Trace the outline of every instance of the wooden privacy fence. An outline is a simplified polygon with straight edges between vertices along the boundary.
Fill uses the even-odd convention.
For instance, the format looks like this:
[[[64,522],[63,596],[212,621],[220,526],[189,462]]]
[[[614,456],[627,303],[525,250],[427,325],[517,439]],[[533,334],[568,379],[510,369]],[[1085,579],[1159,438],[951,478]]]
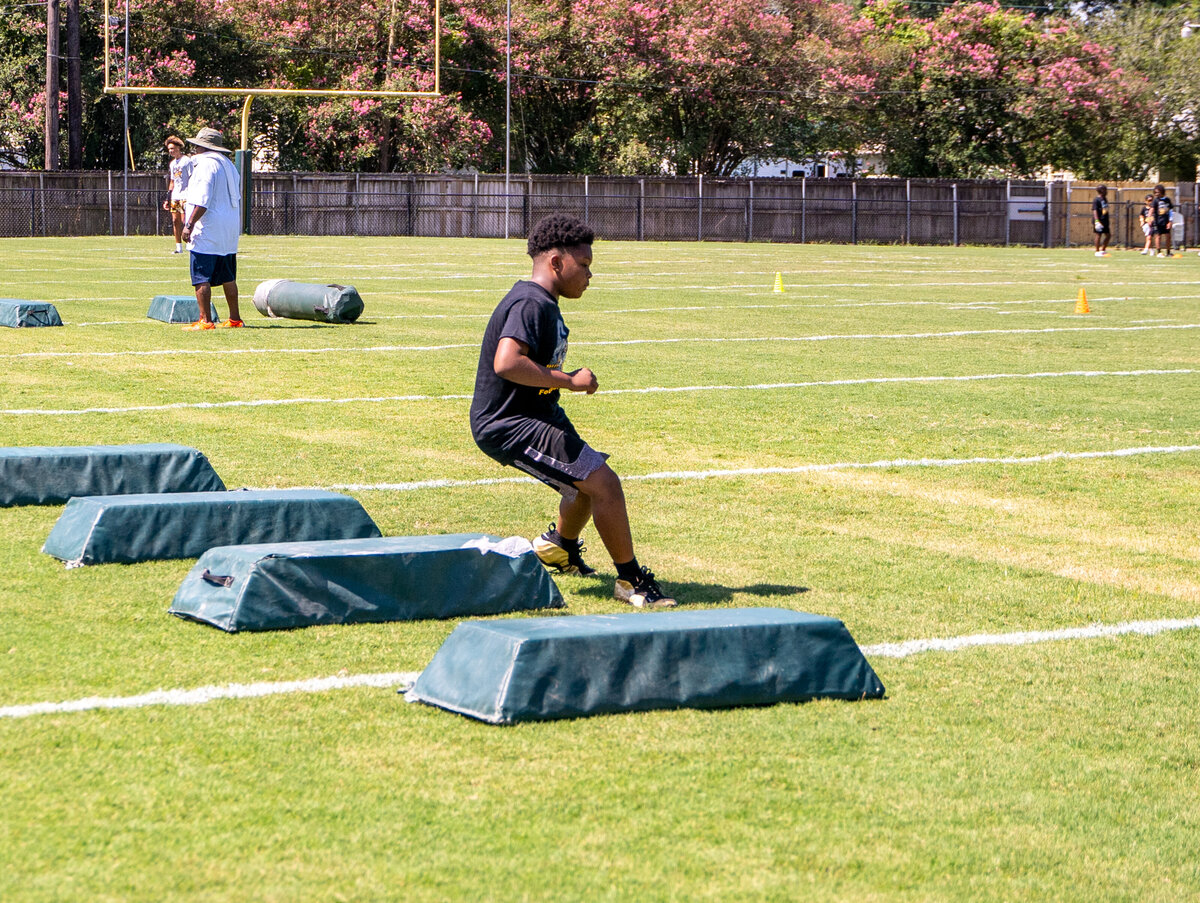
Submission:
[[[256,234],[467,237],[523,237],[539,217],[559,210],[581,216],[607,240],[695,240],[955,245],[966,244],[1056,247],[1091,244],[1091,186],[1068,182],[871,179],[725,179],[648,177],[526,176],[505,181],[503,176],[475,174],[256,173],[252,174],[249,232]],[[0,236],[125,235],[168,234],[171,225],[162,205],[165,181],[163,173],[57,172],[0,172]],[[1109,193],[1114,245],[1141,245],[1142,237],[1135,221],[1148,185],[1140,183],[1113,184]],[[1197,232],[1197,183],[1179,182],[1167,187],[1182,214],[1188,243]]]

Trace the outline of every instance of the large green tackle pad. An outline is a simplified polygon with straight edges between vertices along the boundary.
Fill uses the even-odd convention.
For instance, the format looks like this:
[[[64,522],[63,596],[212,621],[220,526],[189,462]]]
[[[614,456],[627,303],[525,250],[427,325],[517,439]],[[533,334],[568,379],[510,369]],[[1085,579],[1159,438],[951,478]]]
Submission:
[[[226,487],[205,456],[194,448],[171,444],[135,444],[131,445],[49,447],[35,446],[0,448],[0,507],[27,505],[63,504],[73,497],[159,493],[223,491]]]
[[[168,612],[231,632],[297,628],[317,625],[416,620],[491,615],[523,610],[562,607],[562,595],[531,548],[517,555],[506,552],[496,538],[479,534],[442,535],[244,545],[208,549],[184,579]]]
[[[274,279],[258,284],[253,297],[254,308],[267,317],[309,320],[332,323],[348,323],[356,321],[364,310],[364,302],[355,287],[333,284],[307,284],[284,279]]]
[[[146,317],[171,324],[193,323],[200,319],[200,310],[198,301],[194,295],[159,295],[152,298]],[[210,302],[213,317],[219,320],[220,316],[216,299]]]
[[[53,304],[20,299],[0,298],[0,326],[19,328],[26,327],[63,326],[63,321]]]
[[[464,622],[450,635],[408,693],[407,698],[496,724],[655,709],[710,708],[805,701],[820,698],[853,700],[883,697],[884,688],[843,623],[836,619],[773,607]]]
[[[381,533],[358,501],[348,496],[320,490],[242,490],[225,492],[178,493],[72,498],[53,528],[42,551],[66,562],[70,566],[198,557],[212,547],[255,543],[376,537]]]

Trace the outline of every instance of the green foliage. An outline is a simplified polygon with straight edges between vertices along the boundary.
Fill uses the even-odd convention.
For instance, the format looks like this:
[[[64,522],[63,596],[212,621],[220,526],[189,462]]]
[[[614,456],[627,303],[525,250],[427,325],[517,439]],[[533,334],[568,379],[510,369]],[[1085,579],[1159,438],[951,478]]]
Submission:
[[[765,5],[744,0],[629,0],[518,0],[512,7],[511,168],[530,172],[731,174],[748,159],[799,159],[835,151],[852,160],[863,147],[883,152],[891,174],[920,177],[1026,176],[1050,166],[1104,178],[1140,178],[1152,167],[1190,178],[1197,154],[1196,81],[1200,39],[1179,39],[1179,23],[1200,15],[1197,4],[1100,3],[1078,6],[962,2],[949,5],[876,0],[858,5],[790,0]],[[133,85],[427,91],[433,88],[433,0],[329,0],[318,11],[292,0],[249,0],[240,4],[141,0],[131,11],[129,79]],[[442,97],[435,100],[257,99],[251,110],[256,145],[272,152],[283,169],[430,171],[464,166],[496,171],[505,163],[505,1],[448,0],[442,11]],[[13,99],[0,110],[0,158],[10,165],[37,166],[41,158],[43,37],[42,8],[22,5],[0,25],[0,85]],[[163,135],[210,124],[235,137],[241,122],[237,98],[134,96],[130,101],[130,138],[137,168],[161,168]],[[85,167],[119,168],[125,155],[121,100],[101,93],[99,12],[86,7],[83,17]],[[114,30],[114,80],[124,79],[123,29]]]
[[[1200,33],[1184,38],[1179,31],[1184,21],[1200,22],[1200,4],[1193,2],[1170,4],[1134,4],[1118,6],[1091,19],[1087,30],[1098,40],[1112,45],[1115,66],[1142,74],[1154,99],[1154,114],[1151,120],[1113,130],[1108,150],[1087,173],[1096,176],[1108,171],[1119,171],[1122,161],[1133,162],[1135,175],[1142,177],[1151,165],[1160,170],[1163,178],[1195,179],[1200,148],[1200,85],[1195,74],[1200,71]]]

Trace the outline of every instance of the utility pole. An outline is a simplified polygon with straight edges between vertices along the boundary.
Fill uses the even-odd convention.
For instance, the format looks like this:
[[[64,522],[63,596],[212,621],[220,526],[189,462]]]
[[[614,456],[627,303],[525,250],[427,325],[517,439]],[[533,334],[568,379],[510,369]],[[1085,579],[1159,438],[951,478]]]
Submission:
[[[60,29],[58,0],[47,0],[46,19],[47,42],[46,49],[45,112],[44,152],[44,170],[57,170],[59,153],[59,33]]]
[[[82,124],[82,100],[80,42],[80,11],[79,0],[66,0],[67,58],[67,67],[68,169],[77,171],[83,169]]]

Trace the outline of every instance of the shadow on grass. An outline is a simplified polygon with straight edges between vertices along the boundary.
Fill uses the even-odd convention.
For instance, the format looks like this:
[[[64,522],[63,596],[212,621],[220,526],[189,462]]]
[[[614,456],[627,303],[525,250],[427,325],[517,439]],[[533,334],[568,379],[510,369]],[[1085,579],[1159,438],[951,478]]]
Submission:
[[[339,325],[345,324],[338,324],[290,320],[284,323],[272,322],[260,323],[256,322],[252,323],[246,323],[243,328],[250,329],[323,329],[334,328]]]
[[[762,597],[778,597],[799,595],[810,591],[808,587],[760,583],[741,587],[729,587],[717,584],[690,582],[661,581],[663,590],[676,598],[681,606],[693,604],[716,604],[732,602],[735,594],[745,594]],[[573,590],[577,595],[605,599],[612,599],[611,580],[579,578]]]

